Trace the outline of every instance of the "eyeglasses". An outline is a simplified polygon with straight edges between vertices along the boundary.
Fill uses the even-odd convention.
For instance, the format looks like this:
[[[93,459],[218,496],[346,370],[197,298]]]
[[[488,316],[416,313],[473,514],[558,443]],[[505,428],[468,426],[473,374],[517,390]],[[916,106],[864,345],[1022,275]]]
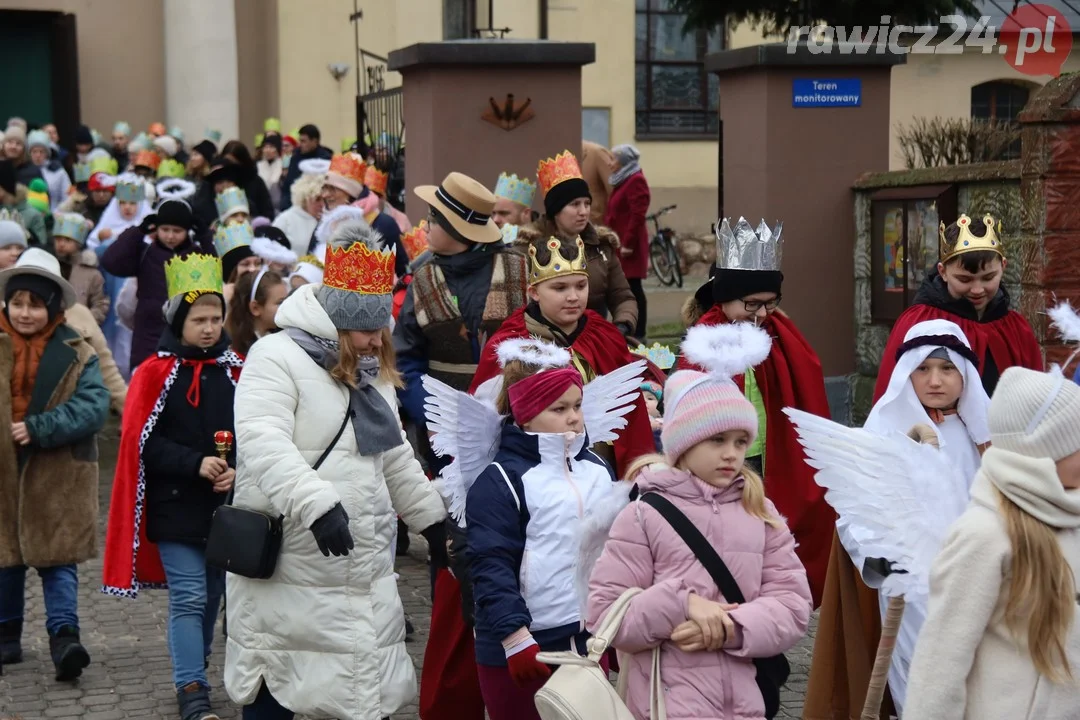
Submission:
[[[768,312],[776,310],[780,303],[781,296],[777,295],[775,299],[769,301],[747,300],[743,300],[744,308],[748,313],[755,314],[763,308]]]

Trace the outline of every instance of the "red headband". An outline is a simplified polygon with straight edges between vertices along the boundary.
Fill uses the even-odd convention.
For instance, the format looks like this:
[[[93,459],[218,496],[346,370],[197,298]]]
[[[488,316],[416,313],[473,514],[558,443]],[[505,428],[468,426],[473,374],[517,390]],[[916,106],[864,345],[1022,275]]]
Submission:
[[[532,420],[557,400],[572,386],[583,388],[583,381],[579,372],[573,368],[561,368],[541,372],[517,382],[508,389],[508,395],[514,420],[517,424],[522,425]]]

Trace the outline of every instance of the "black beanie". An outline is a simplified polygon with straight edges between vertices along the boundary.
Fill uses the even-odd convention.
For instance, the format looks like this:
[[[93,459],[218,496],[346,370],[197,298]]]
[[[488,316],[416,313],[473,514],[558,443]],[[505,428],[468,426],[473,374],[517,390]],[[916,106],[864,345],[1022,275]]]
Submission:
[[[229,251],[221,258],[224,282],[228,283],[234,271],[241,261],[247,258],[256,256],[249,245],[241,245]]]
[[[91,131],[86,125],[80,125],[76,130],[74,138],[76,145],[93,145],[94,143]]]
[[[780,296],[783,277],[783,273],[779,271],[767,271],[732,269],[717,269],[711,283],[712,305],[739,299],[758,293],[774,293]]]
[[[5,314],[15,292],[26,290],[43,301],[47,309],[50,322],[62,311],[63,293],[58,283],[40,275],[24,273],[11,276],[4,288]]]
[[[193,215],[192,210],[186,201],[177,199],[165,199],[158,207],[156,213],[157,226],[166,225],[181,227],[186,230],[190,230],[193,225]]]
[[[16,172],[13,163],[9,160],[0,160],[0,188],[13,196],[16,192]]]
[[[266,134],[260,147],[268,145],[272,146],[277,150],[279,154],[282,152],[283,144],[281,136],[278,134],[273,134],[269,133]]]
[[[564,181],[551,188],[544,198],[544,206],[547,217],[553,219],[569,203],[580,198],[592,198],[588,185],[584,179],[578,178],[573,178]]]
[[[215,144],[209,140],[204,139],[193,147],[192,150],[203,156],[207,163],[209,163],[214,159],[217,154],[217,148]]]

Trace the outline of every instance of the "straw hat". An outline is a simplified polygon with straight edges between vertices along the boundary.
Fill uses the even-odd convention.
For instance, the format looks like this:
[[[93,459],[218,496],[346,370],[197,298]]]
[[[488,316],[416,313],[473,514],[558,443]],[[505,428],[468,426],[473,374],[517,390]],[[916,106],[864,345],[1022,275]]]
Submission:
[[[439,186],[429,185],[419,186],[414,189],[415,194],[440,212],[460,235],[473,242],[485,244],[500,242],[502,238],[502,233],[491,217],[497,199],[489,189],[474,179],[458,172],[451,172]]]

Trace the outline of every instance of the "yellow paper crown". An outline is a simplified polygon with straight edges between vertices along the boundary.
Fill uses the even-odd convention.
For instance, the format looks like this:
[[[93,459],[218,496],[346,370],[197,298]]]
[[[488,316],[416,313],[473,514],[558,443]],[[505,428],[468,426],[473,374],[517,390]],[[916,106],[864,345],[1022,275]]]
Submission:
[[[357,242],[346,249],[329,246],[326,251],[323,284],[328,287],[353,292],[364,295],[386,295],[393,291],[395,276],[395,255],[393,251],[371,249],[363,242]]]
[[[537,258],[537,251],[535,245],[529,245],[529,285],[534,286],[538,284],[558,277],[570,275],[588,275],[584,243],[580,237],[576,238],[577,253],[575,257],[571,259],[566,258],[561,251],[562,242],[557,237],[550,237],[546,242],[550,255],[549,261],[545,264],[541,264]]]
[[[555,186],[567,180],[574,179],[582,179],[583,177],[580,167],[576,158],[569,150],[565,150],[554,158],[549,158],[539,162],[537,173],[540,189],[544,196]]]
[[[945,235],[947,227],[943,221],[939,228],[940,254],[940,263],[946,263],[957,256],[971,252],[982,251],[991,251],[1004,258],[1000,237],[1002,226],[1000,221],[995,222],[994,218],[989,214],[985,214],[982,221],[986,228],[986,233],[981,237],[977,237],[971,230],[971,219],[965,214],[961,214],[955,223],[959,228],[959,233],[955,241],[950,243]]]
[[[195,293],[195,297],[205,293],[223,293],[223,281],[221,261],[217,256],[193,253],[183,257],[173,257],[165,264],[165,272],[168,296],[171,298],[181,294]]]

